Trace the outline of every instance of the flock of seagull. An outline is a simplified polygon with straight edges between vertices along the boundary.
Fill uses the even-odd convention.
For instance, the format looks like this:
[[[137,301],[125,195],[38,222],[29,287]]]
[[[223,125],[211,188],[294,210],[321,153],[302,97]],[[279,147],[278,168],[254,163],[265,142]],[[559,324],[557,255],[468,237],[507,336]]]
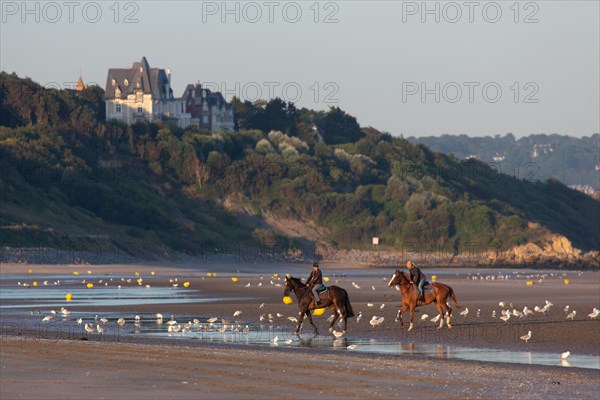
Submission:
[[[227,332],[248,334],[250,327],[238,321],[232,322],[224,318],[211,317],[202,322],[197,318],[182,324],[177,322],[172,315],[171,319],[165,322],[169,334],[185,334],[192,331],[219,332],[223,334]],[[544,305],[537,305],[530,309],[527,305],[519,309],[511,303],[499,302],[499,317],[496,310],[492,310],[492,318],[498,318],[507,323],[511,318],[516,319],[527,318],[534,314],[547,315],[553,305],[550,301],[546,300]],[[87,333],[104,334],[108,329],[112,329],[107,318],[100,318],[96,315],[93,321],[84,323],[82,317],[76,320],[78,325],[82,325]],[[136,271],[136,278],[112,278],[98,279],[95,284],[107,286],[117,280],[117,288],[121,288],[123,283],[151,287]],[[264,313],[259,316],[259,322],[273,324],[277,318],[285,318],[294,324],[299,320],[293,316],[286,316],[280,313]],[[63,307],[59,311],[51,310],[49,315],[43,317],[42,322],[46,323],[58,316],[67,319],[72,312]],[[505,280],[512,279],[515,275],[489,275],[485,276],[477,274],[467,278],[475,280]],[[518,276],[522,278],[536,279],[539,284],[546,278],[560,276],[553,273]],[[385,320],[384,316],[372,315],[369,324],[374,328],[382,326]],[[568,304],[564,309],[565,319],[574,320],[577,315],[577,310],[572,310]],[[269,282],[271,286],[282,287],[281,278],[278,274],[273,274]],[[591,313],[587,314],[588,319],[597,319],[600,315],[600,309],[594,307]],[[439,314],[429,320],[428,314],[423,314],[420,320],[437,323],[440,318]],[[122,328],[126,326],[126,319],[121,317],[116,320],[116,327]],[[141,317],[136,315],[133,322],[134,328],[141,329]],[[527,343],[534,336],[529,330],[526,334],[519,338]],[[168,283],[176,289],[180,284],[177,278],[170,278]],[[157,313],[154,318],[157,325],[163,324],[163,314]],[[332,334],[336,339],[340,339],[345,333],[333,329]],[[41,285],[60,285],[62,281],[58,280],[52,282],[45,280]],[[29,283],[18,282],[19,286],[27,287],[38,286],[37,282]],[[459,315],[464,318],[471,313],[467,306]],[[88,288],[93,287],[93,283],[84,279],[80,282],[86,284]],[[240,309],[233,313],[233,319],[243,314]],[[356,318],[358,324],[364,316],[361,310]],[[362,289],[360,285],[353,281],[352,286],[357,290]],[[481,314],[481,309],[477,309],[474,317],[479,318]],[[276,335],[271,341],[275,344],[279,343],[279,339]],[[570,353],[566,352],[561,354],[562,359],[569,357]],[[366,308],[375,308],[375,304],[368,302]],[[382,311],[387,304],[381,303],[378,308]],[[263,278],[261,274],[258,288],[263,285]],[[189,282],[183,282],[182,287],[189,287]],[[354,344],[347,347],[353,350],[358,346]],[[266,303],[261,303],[258,309],[263,309]],[[238,282],[238,278],[230,278],[234,283]],[[248,282],[243,287],[250,287],[252,283]],[[293,340],[288,339],[284,342],[288,344]],[[371,286],[371,290],[376,290],[375,286]],[[217,276],[213,272],[209,276]],[[340,319],[338,327],[343,323]],[[332,320],[333,314],[328,321]]]

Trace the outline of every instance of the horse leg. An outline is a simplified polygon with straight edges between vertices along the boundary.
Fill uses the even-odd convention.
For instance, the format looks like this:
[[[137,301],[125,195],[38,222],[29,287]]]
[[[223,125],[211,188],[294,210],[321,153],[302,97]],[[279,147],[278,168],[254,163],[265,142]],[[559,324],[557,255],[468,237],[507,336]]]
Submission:
[[[334,305],[333,305],[329,307],[330,311],[334,314],[334,317],[332,321],[331,322],[329,329],[329,333],[332,333],[333,331],[333,327],[339,316],[338,310],[336,306]]]
[[[440,329],[443,327],[444,319],[444,309],[441,303],[438,298],[436,303],[436,307],[438,311],[439,315],[440,322],[439,323],[438,329]]]
[[[402,315],[408,308],[407,306],[403,304],[402,308],[399,311],[398,309],[397,318],[400,321],[402,329],[403,327],[404,329],[404,325]]]
[[[411,306],[410,309],[410,322],[409,326],[408,331],[411,331],[413,328],[413,323],[415,307],[413,306]]]
[[[444,303],[445,307],[447,311],[446,322],[447,327],[448,325],[448,329],[451,329],[452,327],[451,323],[449,322],[451,321],[452,309],[445,301]]]
[[[303,321],[305,313],[305,311],[300,311],[299,313],[299,317],[298,324],[297,328],[294,334],[295,335],[299,335],[300,333],[301,328]]]
[[[309,309],[306,313],[307,317],[308,317],[309,321],[311,324],[313,326],[315,335],[318,335],[318,329],[314,322],[313,323],[311,312],[310,314],[310,310]]]

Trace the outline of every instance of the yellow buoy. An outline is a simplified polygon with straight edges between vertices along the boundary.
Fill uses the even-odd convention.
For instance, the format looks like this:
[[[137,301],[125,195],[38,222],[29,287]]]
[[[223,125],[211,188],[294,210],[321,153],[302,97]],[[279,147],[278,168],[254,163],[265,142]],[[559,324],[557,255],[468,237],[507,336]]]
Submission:
[[[186,288],[190,286],[190,282],[187,281],[183,283],[183,286]]]
[[[136,271],[135,274],[135,276],[140,276],[140,273]]]
[[[93,286],[93,283],[87,283],[86,287],[89,289],[93,288],[94,284]]]
[[[570,283],[569,279],[564,279],[563,283],[565,284],[563,285],[569,285]]]
[[[431,279],[433,283],[434,282],[437,280],[437,276],[436,275],[432,275]]]
[[[66,301],[71,301],[72,299],[72,295],[71,293],[67,293],[65,296]]]
[[[38,282],[36,281],[34,281],[33,284],[34,287],[37,287],[38,286]]]
[[[155,274],[155,272],[153,271],[151,271],[151,275],[154,276]]]
[[[289,296],[285,296],[284,298],[283,296],[283,303],[287,305],[291,304],[293,303],[293,299]]]
[[[318,316],[323,315],[325,311],[325,309],[324,308],[321,308],[313,310],[313,315]]]
[[[74,271],[73,273],[75,276],[79,275],[79,272],[78,271]]]
[[[325,277],[322,279],[326,282],[329,282],[330,280],[330,278],[329,277]]]
[[[34,271],[31,269],[29,269],[28,272],[30,274]]]
[[[534,284],[534,282],[532,281],[527,281],[526,284],[528,286],[533,286]]]
[[[236,277],[231,277],[232,282],[236,283],[237,281],[238,283],[238,278]]]

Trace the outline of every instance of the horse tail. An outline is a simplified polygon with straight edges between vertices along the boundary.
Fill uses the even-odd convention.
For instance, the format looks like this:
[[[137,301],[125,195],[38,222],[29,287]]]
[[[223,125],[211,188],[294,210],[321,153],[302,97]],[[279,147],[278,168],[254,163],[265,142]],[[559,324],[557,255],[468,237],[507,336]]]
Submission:
[[[449,290],[449,294],[451,298],[452,302],[455,307],[460,308],[462,307],[457,301],[455,294],[453,290],[450,286],[447,286]]]
[[[345,312],[345,316],[348,318],[354,317],[355,315],[353,311],[352,307],[350,303],[348,294],[346,290],[344,288],[345,300],[344,304]]]

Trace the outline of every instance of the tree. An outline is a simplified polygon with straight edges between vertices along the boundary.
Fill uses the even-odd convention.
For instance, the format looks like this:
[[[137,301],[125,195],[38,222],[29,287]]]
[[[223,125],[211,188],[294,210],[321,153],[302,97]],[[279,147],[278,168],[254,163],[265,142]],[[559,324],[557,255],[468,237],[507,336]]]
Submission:
[[[361,130],[356,118],[346,113],[338,107],[331,107],[324,120],[323,133],[323,139],[328,144],[335,144],[352,143],[357,141],[365,135]]]

